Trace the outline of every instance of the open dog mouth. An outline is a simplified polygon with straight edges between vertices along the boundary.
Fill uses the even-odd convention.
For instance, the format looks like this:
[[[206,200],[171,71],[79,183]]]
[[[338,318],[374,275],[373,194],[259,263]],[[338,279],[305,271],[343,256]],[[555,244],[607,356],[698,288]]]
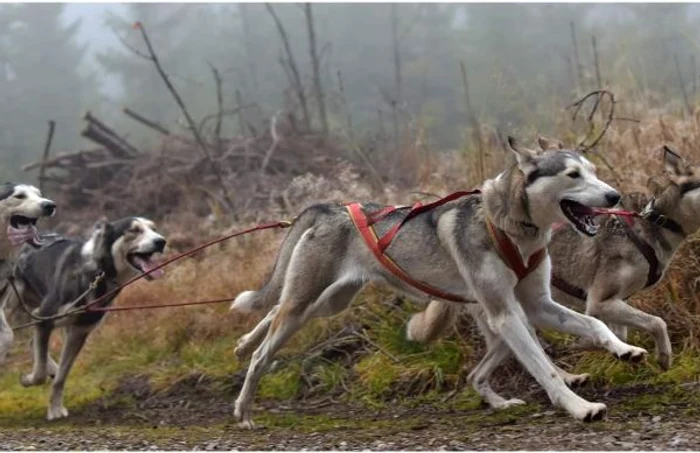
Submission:
[[[594,236],[597,232],[599,227],[594,222],[595,210],[572,200],[561,200],[560,205],[562,211],[573,226],[579,231],[589,236]]]
[[[137,270],[144,273],[149,272],[161,264],[153,258],[156,252],[144,253],[137,253],[136,252],[128,254],[127,258],[130,265]],[[165,273],[163,269],[157,269],[144,277],[148,280],[157,279],[163,277]]]
[[[27,243],[34,247],[39,247],[41,243],[36,225],[38,218],[32,218],[21,215],[12,215],[7,229],[7,235],[10,242],[14,247],[22,244]]]

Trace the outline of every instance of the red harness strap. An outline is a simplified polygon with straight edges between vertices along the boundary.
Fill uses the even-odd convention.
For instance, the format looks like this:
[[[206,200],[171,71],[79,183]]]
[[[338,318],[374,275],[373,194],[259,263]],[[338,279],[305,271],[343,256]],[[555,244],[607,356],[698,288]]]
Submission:
[[[503,231],[499,229],[487,218],[486,225],[493,242],[497,245],[497,249],[501,258],[516,274],[519,281],[523,279],[533,271],[544,259],[547,255],[546,248],[539,249],[529,257],[527,264],[524,263],[522,257],[514,244],[510,239]]]
[[[367,245],[381,264],[382,264],[393,274],[410,285],[428,294],[444,300],[456,302],[471,302],[460,296],[448,293],[420,281],[414,279],[404,271],[385,252],[386,248],[390,245],[399,230],[406,222],[420,214],[429,211],[454,200],[467,196],[482,193],[477,188],[476,190],[456,192],[434,202],[424,205],[417,201],[405,217],[391,227],[389,231],[379,239],[372,225],[396,210],[404,208],[392,206],[384,208],[375,214],[366,215],[361,203],[353,202],[345,205],[352,220]],[[516,247],[507,235],[497,228],[487,219],[487,227],[492,240],[498,251],[500,257],[516,274],[520,281],[536,268],[546,256],[546,249],[540,249],[531,256],[526,265]]]

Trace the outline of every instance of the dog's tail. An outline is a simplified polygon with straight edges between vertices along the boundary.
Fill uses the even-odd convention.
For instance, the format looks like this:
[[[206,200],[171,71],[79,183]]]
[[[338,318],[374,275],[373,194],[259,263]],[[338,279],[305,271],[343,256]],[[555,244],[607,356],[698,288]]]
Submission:
[[[414,314],[407,325],[406,330],[406,335],[408,340],[424,343],[432,342],[441,336],[445,334],[454,323],[461,307],[460,305],[453,303],[436,300],[432,300],[424,311]]]
[[[231,305],[230,310],[245,313],[263,310],[272,306],[279,302],[286,272],[293,251],[297,243],[307,229],[313,226],[323,212],[323,208],[320,204],[308,208],[299,215],[291,227],[282,243],[272,272],[266,284],[259,291],[244,291],[237,296]]]

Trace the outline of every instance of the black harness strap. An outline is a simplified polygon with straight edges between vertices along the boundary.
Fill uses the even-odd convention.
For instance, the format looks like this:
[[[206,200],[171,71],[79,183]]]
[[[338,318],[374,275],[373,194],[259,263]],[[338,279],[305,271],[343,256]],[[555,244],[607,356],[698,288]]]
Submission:
[[[551,278],[551,282],[552,286],[565,293],[571,296],[585,301],[587,298],[587,292],[583,289],[567,282],[560,277],[552,273]]]
[[[658,259],[654,250],[648,243],[638,236],[630,226],[625,221],[619,220],[625,229],[628,238],[632,241],[648,262],[649,268],[645,289],[658,282],[662,276]]]

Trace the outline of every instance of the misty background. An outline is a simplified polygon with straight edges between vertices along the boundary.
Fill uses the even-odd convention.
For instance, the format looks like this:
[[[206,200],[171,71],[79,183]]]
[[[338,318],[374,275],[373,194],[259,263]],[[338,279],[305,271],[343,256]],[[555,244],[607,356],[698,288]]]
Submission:
[[[332,132],[347,133],[350,126],[356,137],[375,134],[379,128],[391,129],[390,115],[400,115],[402,125],[421,124],[432,150],[453,149],[463,146],[469,123],[460,63],[466,68],[473,112],[480,122],[504,130],[537,130],[546,132],[556,113],[580,94],[601,86],[611,88],[623,103],[640,102],[647,106],[682,106],[682,95],[693,98],[698,94],[695,57],[699,49],[698,5],[686,4],[488,4],[313,4],[319,67],[326,98],[329,126]],[[146,28],[160,61],[197,122],[218,109],[212,66],[220,74],[224,109],[232,110],[241,105],[255,105],[258,119],[269,119],[277,110],[298,108],[290,83],[290,69],[277,26],[265,4],[2,4],[0,8],[0,177],[13,180],[35,177],[18,171],[22,165],[41,158],[49,119],[58,123],[51,152],[71,152],[95,146],[81,137],[83,112],[91,111],[142,150],[151,146],[160,138],[128,118],[121,111],[124,106],[184,134],[188,133],[179,110],[152,63],[132,51],[146,52],[140,32],[131,26],[139,20]],[[308,34],[303,4],[273,4],[285,31],[314,112]],[[240,122],[234,116],[224,118],[223,135],[240,134]],[[599,62],[596,72],[591,38],[595,37]],[[247,119],[255,124],[255,114]]]

